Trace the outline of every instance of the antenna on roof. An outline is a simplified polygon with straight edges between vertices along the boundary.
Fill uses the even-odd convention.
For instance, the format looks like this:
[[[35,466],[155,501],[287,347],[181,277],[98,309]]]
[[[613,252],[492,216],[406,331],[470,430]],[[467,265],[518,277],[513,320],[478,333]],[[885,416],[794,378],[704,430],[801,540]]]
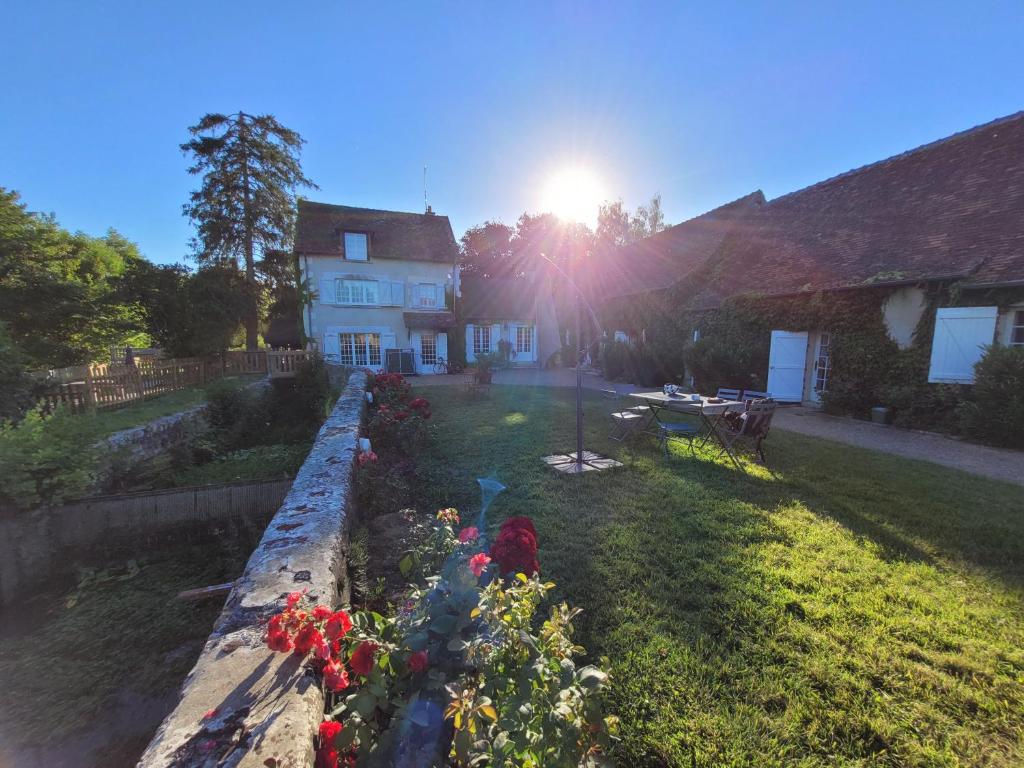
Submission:
[[[423,190],[424,198],[425,214],[432,214],[433,212],[430,206],[427,201],[427,166],[428,165],[424,164],[423,171]]]

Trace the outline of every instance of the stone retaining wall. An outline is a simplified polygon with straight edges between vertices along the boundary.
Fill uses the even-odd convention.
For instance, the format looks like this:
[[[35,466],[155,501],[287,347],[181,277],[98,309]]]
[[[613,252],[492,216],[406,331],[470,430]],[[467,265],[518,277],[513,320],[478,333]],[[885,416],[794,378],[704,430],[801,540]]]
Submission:
[[[366,374],[354,372],[329,418],[325,422],[283,505],[274,517],[231,594],[197,663],[184,682],[180,703],[165,720],[139,762],[142,768],[165,766],[246,766],[280,768],[314,765],[313,740],[322,719],[324,700],[318,684],[294,656],[271,652],[264,643],[265,625],[270,616],[283,609],[288,592],[306,589],[312,599],[333,606],[347,599],[346,559],[348,510],[358,437],[365,406]]]

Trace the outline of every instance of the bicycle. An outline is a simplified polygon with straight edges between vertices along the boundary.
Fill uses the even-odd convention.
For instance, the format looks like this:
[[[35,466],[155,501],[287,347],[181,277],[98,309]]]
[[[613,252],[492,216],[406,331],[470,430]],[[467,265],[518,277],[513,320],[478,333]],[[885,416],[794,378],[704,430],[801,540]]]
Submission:
[[[460,363],[453,361],[446,361],[443,357],[438,357],[434,367],[434,374],[458,374],[464,372],[464,366]]]

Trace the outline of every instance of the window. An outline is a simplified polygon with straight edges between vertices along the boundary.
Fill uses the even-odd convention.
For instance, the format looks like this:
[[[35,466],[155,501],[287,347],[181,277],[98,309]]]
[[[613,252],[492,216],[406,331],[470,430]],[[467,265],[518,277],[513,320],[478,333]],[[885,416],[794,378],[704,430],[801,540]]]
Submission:
[[[490,334],[491,330],[490,326],[484,325],[475,325],[473,329],[473,351],[474,355],[490,353]]]
[[[424,332],[421,336],[421,356],[422,364],[430,366],[437,364],[437,341],[436,334],[432,332]]]
[[[822,332],[819,336],[817,344],[816,355],[814,366],[814,390],[819,393],[825,392],[827,387],[830,367],[830,334],[826,332]]]
[[[518,326],[516,330],[516,345],[515,350],[517,354],[522,353],[528,354],[532,353],[533,326]]]
[[[1010,333],[1010,346],[1024,346],[1024,310],[1016,310],[1013,315],[1013,320]]]
[[[368,261],[368,236],[363,233],[344,232],[344,256],[346,260],[355,261]]]
[[[348,279],[341,279],[336,281],[337,300],[339,304],[379,305],[379,292],[377,282],[370,280]]]
[[[341,333],[340,338],[340,357],[342,365],[367,366],[381,366],[380,334],[374,333]]]
[[[998,307],[937,308],[928,379],[929,383],[974,383],[974,366],[982,356],[984,347],[993,343]]]
[[[425,308],[433,308],[438,305],[437,296],[437,285],[425,283],[419,283],[414,288],[413,298],[414,306]]]

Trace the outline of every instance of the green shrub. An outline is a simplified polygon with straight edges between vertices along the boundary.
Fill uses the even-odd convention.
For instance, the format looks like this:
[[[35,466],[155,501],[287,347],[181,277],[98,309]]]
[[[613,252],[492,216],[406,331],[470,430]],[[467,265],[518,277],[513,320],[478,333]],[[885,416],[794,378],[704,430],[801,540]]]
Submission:
[[[98,453],[95,447],[95,417],[91,414],[75,415],[62,408],[49,415],[44,414],[41,409],[30,410],[19,423],[0,422],[0,496],[8,503],[23,509],[59,503],[82,494],[89,489],[95,477]]]
[[[5,323],[0,322],[0,419],[18,420],[34,404],[33,383],[25,371],[26,359],[22,353],[14,344],[9,334]]]
[[[958,410],[965,433],[974,438],[1006,447],[1024,448],[1024,348],[1016,347],[990,346],[975,367],[976,376],[971,401],[962,404]]]

